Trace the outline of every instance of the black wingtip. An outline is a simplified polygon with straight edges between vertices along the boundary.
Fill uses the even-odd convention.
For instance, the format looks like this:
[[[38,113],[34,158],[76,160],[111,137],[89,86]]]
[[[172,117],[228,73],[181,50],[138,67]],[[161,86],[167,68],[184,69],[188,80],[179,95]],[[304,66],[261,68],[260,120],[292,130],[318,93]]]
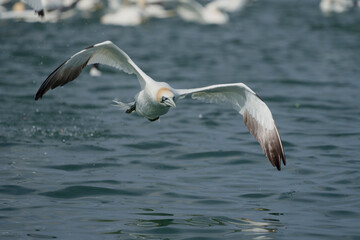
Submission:
[[[276,161],[278,162],[275,162],[275,165],[278,171],[281,171],[281,165],[280,161]]]
[[[45,81],[38,90],[35,96],[35,101],[36,101],[42,98],[42,97],[45,93],[47,91],[46,88],[46,81]]]
[[[39,11],[36,11],[36,12],[40,17],[44,17],[45,13],[44,15],[44,9],[43,9]]]
[[[286,166],[286,162],[285,155],[284,153],[282,156],[283,165]]]
[[[275,161],[275,165],[274,166],[278,169],[276,170],[281,171],[281,159],[284,166],[286,166],[286,164],[285,154],[283,151],[279,157],[278,161]]]
[[[278,162],[279,168],[277,165],[277,168],[280,172],[281,169],[281,165],[280,167],[281,163],[281,159],[284,166],[286,166],[286,162],[285,153],[282,153],[280,157],[280,160]]]

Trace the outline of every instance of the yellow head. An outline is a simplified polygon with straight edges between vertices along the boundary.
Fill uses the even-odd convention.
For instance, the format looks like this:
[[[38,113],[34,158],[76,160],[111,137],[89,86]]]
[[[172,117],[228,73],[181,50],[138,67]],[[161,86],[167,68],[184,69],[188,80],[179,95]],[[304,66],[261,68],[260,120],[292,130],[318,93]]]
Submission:
[[[156,100],[162,105],[169,107],[176,107],[175,100],[175,95],[170,89],[166,87],[163,87],[159,89],[156,95]]]
[[[18,2],[14,4],[13,7],[13,11],[21,12],[25,10],[25,5],[23,3],[19,2]]]

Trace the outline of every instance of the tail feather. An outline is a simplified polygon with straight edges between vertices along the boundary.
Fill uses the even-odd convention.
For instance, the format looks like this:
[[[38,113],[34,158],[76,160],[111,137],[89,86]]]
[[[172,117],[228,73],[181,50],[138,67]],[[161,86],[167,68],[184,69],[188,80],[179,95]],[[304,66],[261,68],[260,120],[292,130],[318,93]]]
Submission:
[[[133,106],[135,102],[126,103],[122,102],[121,103],[118,99],[114,99],[113,102],[116,103],[112,105],[120,108],[120,109],[125,111],[132,107]]]

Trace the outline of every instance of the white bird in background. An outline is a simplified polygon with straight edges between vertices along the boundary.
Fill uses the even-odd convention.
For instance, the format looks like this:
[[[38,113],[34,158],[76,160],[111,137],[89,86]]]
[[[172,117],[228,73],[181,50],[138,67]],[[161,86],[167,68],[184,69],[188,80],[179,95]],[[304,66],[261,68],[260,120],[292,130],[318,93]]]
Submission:
[[[238,11],[244,8],[248,1],[249,0],[216,0],[210,3],[209,4],[217,6],[220,9],[227,12],[233,12]]]
[[[145,0],[138,0],[134,1],[126,0],[109,0],[109,7],[110,11],[103,16],[102,16],[100,20],[102,24],[112,25],[127,26],[136,26],[144,23],[151,18],[165,18],[170,17],[174,15],[174,11],[167,10],[162,6],[155,2],[149,2]]]
[[[154,80],[142,71],[130,58],[127,54],[110,41],[106,41],[89,47],[75,54],[51,73],[43,83],[36,94],[35,101],[40,98],[49,90],[57,87],[62,86],[78,77],[82,70],[85,66],[98,63],[108,65],[124,71],[129,74],[136,74],[142,90],[135,97],[135,101],[130,103],[124,103],[115,101],[122,109],[127,108],[126,113],[135,113],[151,121],[155,121],[161,116],[167,113],[171,107],[175,108],[177,101],[190,94],[194,99],[210,103],[224,103],[230,105],[243,116],[245,124],[251,133],[260,144],[266,156],[279,171],[281,167],[281,158],[284,165],[286,164],[284,151],[280,137],[275,122],[269,109],[265,103],[258,96],[258,95],[243,83],[237,83],[213,85],[201,88],[189,89],[178,89],[172,88],[167,82],[158,82]]]
[[[95,77],[100,77],[102,74],[100,70],[99,71],[99,67],[98,65],[100,64],[93,64],[91,67],[90,71],[89,72],[90,76]]]
[[[211,2],[204,6],[193,0],[178,0],[178,6],[176,9],[177,14],[184,20],[189,22],[193,22],[203,24],[215,24],[220,25],[225,24],[229,21],[229,16],[225,12],[221,11],[219,7]]]
[[[23,0],[21,1],[25,3],[35,10],[35,11],[38,15],[42,17],[41,19],[37,19],[38,21],[47,22],[56,22],[61,19],[66,19],[71,17],[75,15],[76,11],[75,10],[76,5],[82,0]],[[31,18],[30,21],[32,20]]]
[[[44,16],[45,12],[50,11],[60,10],[62,12],[71,8],[74,8],[76,5],[80,0],[22,0],[23,2],[27,4],[35,10],[40,16]]]
[[[149,18],[167,18],[172,17],[175,15],[175,11],[165,9],[164,6],[161,5],[167,1],[162,1],[156,0],[158,1],[152,1],[146,0],[143,5],[142,7],[144,11],[146,16]]]
[[[103,6],[103,4],[101,0],[81,0],[76,4],[76,8],[81,11],[86,12],[92,12],[101,9]]]
[[[25,4],[21,2],[17,2],[12,6],[12,10],[8,10],[4,9],[3,11],[0,11],[0,19],[3,20],[14,20],[12,19],[19,20],[23,20],[29,22],[36,22],[40,20],[39,16],[35,15],[33,10],[26,10]]]
[[[103,24],[109,25],[130,26],[136,26],[141,24],[145,22],[147,19],[142,8],[137,4],[135,5],[130,3],[129,0],[122,0],[122,2],[120,5],[117,0],[113,0],[109,2],[110,6],[117,6],[117,8],[113,9],[114,11],[108,13],[101,17],[100,22]]]
[[[328,15],[332,13],[342,13],[348,10],[353,7],[355,7],[356,3],[352,0],[321,0],[320,5],[319,4],[320,9],[323,14]]]

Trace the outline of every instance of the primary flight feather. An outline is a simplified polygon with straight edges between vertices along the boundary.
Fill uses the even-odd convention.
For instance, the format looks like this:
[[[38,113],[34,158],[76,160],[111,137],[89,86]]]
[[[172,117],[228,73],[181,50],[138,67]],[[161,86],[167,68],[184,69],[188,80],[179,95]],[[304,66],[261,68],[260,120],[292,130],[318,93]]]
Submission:
[[[258,96],[258,95],[243,83],[237,83],[213,85],[201,88],[187,89],[176,89],[171,87],[168,83],[155,81],[141,70],[131,59],[127,54],[110,41],[106,41],[89,47],[75,54],[53,71],[43,83],[36,94],[35,101],[40,98],[49,90],[57,87],[62,86],[78,77],[84,67],[87,65],[99,63],[120,69],[129,74],[136,74],[142,90],[135,97],[135,101],[131,103],[124,103],[114,100],[119,106],[126,109],[126,113],[130,113],[134,112],[141,116],[146,118],[151,121],[155,121],[162,115],[166,114],[172,106],[175,109],[177,101],[189,95],[194,99],[210,103],[223,103],[231,105],[237,112],[243,116],[245,124],[251,133],[260,144],[266,156],[272,164],[279,170],[281,169],[281,160],[286,165],[285,155],[279,133],[270,110],[267,106]]]

